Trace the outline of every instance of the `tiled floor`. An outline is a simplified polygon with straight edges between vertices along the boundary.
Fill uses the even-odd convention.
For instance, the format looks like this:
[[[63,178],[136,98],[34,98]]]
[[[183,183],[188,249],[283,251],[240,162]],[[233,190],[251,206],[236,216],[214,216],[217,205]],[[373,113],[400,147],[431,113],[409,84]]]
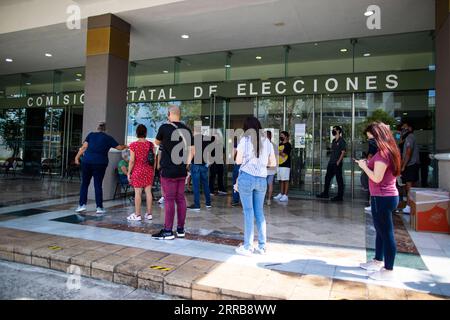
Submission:
[[[239,265],[245,265],[259,268],[310,274],[370,284],[378,284],[390,287],[442,294],[450,296],[450,235],[421,233],[405,230],[411,237],[424,264],[424,268],[419,268],[405,260],[396,266],[397,281],[382,283],[369,280],[366,272],[358,268],[359,263],[366,260],[368,253],[367,247],[373,247],[373,240],[367,239],[369,230],[363,202],[346,202],[339,204],[311,200],[299,200],[291,199],[287,205],[274,203],[271,207],[265,207],[269,242],[267,255],[250,258],[234,255],[234,246],[201,240],[178,239],[174,241],[160,241],[152,240],[147,233],[132,232],[133,228],[157,230],[163,224],[163,209],[154,203],[153,222],[127,224],[125,217],[134,210],[126,201],[120,200],[106,202],[107,214],[98,222],[108,225],[116,225],[115,229],[91,225],[62,222],[65,218],[74,214],[73,209],[66,209],[76,205],[76,198],[66,198],[35,203],[30,208],[44,208],[50,212],[14,218],[0,222],[0,226],[92,240],[196,257],[230,262]],[[220,238],[242,239],[243,230],[242,209],[239,207],[231,208],[229,197],[214,197],[212,210],[203,209],[199,212],[188,212],[186,230],[192,234]],[[24,210],[25,203],[7,208],[1,208],[3,213]]]

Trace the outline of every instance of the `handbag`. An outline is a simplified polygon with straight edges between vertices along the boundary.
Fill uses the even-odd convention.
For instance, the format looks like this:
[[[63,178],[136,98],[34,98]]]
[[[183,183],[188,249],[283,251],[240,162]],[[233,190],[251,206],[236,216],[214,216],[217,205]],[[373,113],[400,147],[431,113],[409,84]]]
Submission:
[[[153,149],[153,145],[150,141],[150,147],[149,151],[147,155],[147,162],[148,162],[150,166],[154,167],[155,161],[155,155]]]

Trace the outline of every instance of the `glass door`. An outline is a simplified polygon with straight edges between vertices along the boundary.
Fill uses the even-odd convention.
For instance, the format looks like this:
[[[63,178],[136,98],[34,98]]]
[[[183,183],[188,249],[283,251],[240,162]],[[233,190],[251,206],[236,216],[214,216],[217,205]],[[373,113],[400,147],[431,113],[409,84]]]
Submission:
[[[343,137],[347,145],[347,151],[343,161],[343,175],[345,188],[344,192],[347,196],[352,195],[353,181],[352,141],[352,94],[327,94],[322,96],[322,102],[321,145],[321,177],[322,185],[324,184],[327,166],[331,155],[331,143],[333,139],[332,132],[332,128],[335,126],[340,126],[343,130]],[[333,178],[330,189],[330,195],[337,195],[337,181]]]
[[[319,122],[318,116],[315,112],[315,97],[310,95],[295,97],[288,97],[286,103],[286,120],[285,128],[289,133],[292,146],[291,177],[291,189],[293,193],[298,192],[301,194],[311,195],[316,191],[318,181],[320,186],[320,181],[315,174],[315,166],[319,164],[315,156],[318,152],[320,140],[316,140],[316,136],[319,132],[315,130],[316,126]]]
[[[68,131],[65,130],[65,121],[67,109],[61,108],[47,108],[45,111],[43,145],[41,158],[42,172],[50,176],[62,174],[64,158],[63,160],[64,146],[64,133]]]

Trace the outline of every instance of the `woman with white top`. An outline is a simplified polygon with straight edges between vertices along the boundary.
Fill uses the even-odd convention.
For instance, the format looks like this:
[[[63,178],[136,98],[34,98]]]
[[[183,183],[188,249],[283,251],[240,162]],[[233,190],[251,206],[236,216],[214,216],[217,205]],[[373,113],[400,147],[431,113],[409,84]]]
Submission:
[[[258,231],[258,246],[255,251],[260,254],[266,254],[266,223],[264,215],[264,201],[267,188],[267,167],[274,167],[276,163],[275,155],[273,146],[269,139],[265,137],[260,123],[258,119],[254,117],[248,117],[244,123],[244,135],[237,146],[236,163],[241,165],[237,182],[234,188],[240,195],[244,216],[244,244],[236,248],[236,253],[247,256],[251,256],[254,251],[253,247],[254,229],[254,220],[255,218]]]

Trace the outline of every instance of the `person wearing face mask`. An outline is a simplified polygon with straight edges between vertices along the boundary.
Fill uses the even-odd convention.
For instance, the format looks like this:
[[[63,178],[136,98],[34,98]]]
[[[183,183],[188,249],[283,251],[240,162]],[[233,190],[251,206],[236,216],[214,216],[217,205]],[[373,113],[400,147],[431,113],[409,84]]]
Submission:
[[[403,121],[401,128],[401,144],[402,158],[401,175],[402,181],[406,186],[407,206],[403,209],[403,213],[410,214],[409,195],[409,191],[419,179],[420,161],[419,149],[413,132],[413,128],[409,122]]]
[[[277,174],[277,178],[280,183],[280,192],[274,199],[281,202],[288,202],[288,193],[290,177],[291,159],[291,153],[292,147],[289,141],[289,133],[286,131],[280,131],[280,143],[278,148],[279,152]]]
[[[332,178],[335,176],[338,184],[338,195],[330,199],[333,201],[342,201],[344,192],[343,169],[343,159],[346,153],[346,143],[342,136],[342,128],[339,126],[334,126],[332,132],[333,136],[335,137],[332,142],[331,149],[331,153],[329,161],[325,178],[325,182],[324,191],[315,197],[322,198],[329,198],[329,190]]]

